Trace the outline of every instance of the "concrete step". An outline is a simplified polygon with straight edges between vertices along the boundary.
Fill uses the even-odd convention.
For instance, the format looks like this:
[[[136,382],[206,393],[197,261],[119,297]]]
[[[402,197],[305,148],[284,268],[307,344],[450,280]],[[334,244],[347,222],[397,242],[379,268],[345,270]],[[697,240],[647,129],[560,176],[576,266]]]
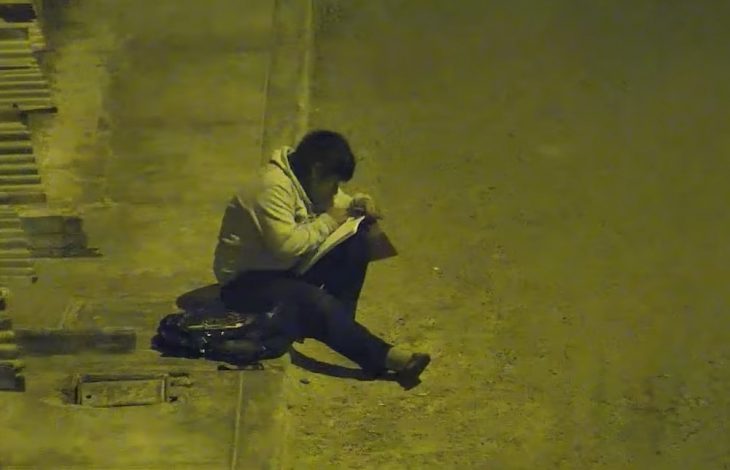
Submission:
[[[0,40],[0,52],[11,51],[25,51],[29,54],[31,51],[30,42],[24,38],[4,38]],[[4,3],[0,0],[0,4]]]
[[[20,40],[16,41],[4,39],[0,40],[0,53],[4,54],[7,53],[22,52],[27,54],[31,52],[30,43],[26,40]]]
[[[41,183],[41,179],[39,175],[0,175],[0,193],[6,186],[19,185],[37,185]]]
[[[33,260],[30,258],[0,258],[0,276],[5,272],[6,268],[33,268],[34,266]]]
[[[7,79],[0,82],[0,90],[28,89],[49,89],[49,84],[44,80],[30,80],[22,78],[14,79]]]
[[[0,129],[0,140],[5,141],[23,141],[31,139],[31,135],[28,129],[20,129],[4,130]]]
[[[29,43],[27,39],[2,39],[0,42],[0,48],[29,48]],[[0,0],[0,4],[6,3],[6,0]]]
[[[0,30],[27,30],[32,23],[30,22],[0,22]]]
[[[32,108],[53,108],[54,106],[49,98],[4,98],[0,97],[0,107],[25,109]]]
[[[27,257],[31,257],[31,252],[26,249],[5,249],[0,251],[0,259],[7,259],[5,258],[11,259]]]
[[[35,276],[36,274],[35,269],[31,267],[4,267],[0,269],[0,276],[9,277]]]
[[[17,359],[21,353],[17,344],[0,344],[0,359]]]
[[[38,174],[38,169],[37,165],[33,164],[21,164],[23,163],[15,164],[12,163],[8,164],[0,162],[0,175],[34,175]]]
[[[36,163],[35,156],[31,153],[7,153],[3,154],[0,150],[0,164],[30,163]]]
[[[25,367],[25,362],[19,359],[7,359],[5,360],[0,360],[0,368],[8,368],[12,369],[17,372],[18,371],[22,371]]]
[[[16,130],[20,129],[23,130],[28,130],[28,127],[22,123],[18,121],[4,121],[0,122],[0,130],[7,130],[5,129]]]
[[[0,343],[15,343],[15,335],[13,330],[4,330],[0,331]]]
[[[0,240],[4,239],[21,238],[25,238],[25,232],[20,228],[2,228],[0,231]]]
[[[44,193],[41,187],[39,190],[37,186],[28,185],[28,189],[23,189],[9,192],[7,187],[1,187],[0,196],[0,203],[11,204],[34,204],[47,202],[47,198],[45,192]]]
[[[4,367],[14,369],[12,370],[18,371],[23,370],[25,367],[25,362],[19,359],[8,359],[6,360],[0,360],[0,367]]]
[[[23,99],[24,101],[28,99],[50,99],[51,95],[50,89],[46,87],[41,89],[0,89],[0,102],[3,101],[15,99]]]
[[[46,84],[46,87],[50,87],[43,76],[35,73],[23,75],[6,75],[7,70],[0,70],[0,84],[9,89],[16,88],[23,88],[26,83],[34,83],[41,82]]]
[[[32,153],[33,150],[31,141],[19,140],[21,141],[0,141],[0,153],[7,154],[27,154]],[[0,104],[2,104],[2,100],[0,98]]]
[[[6,70],[3,72],[12,73],[33,73],[38,72],[42,74],[43,72],[38,64],[39,63],[35,63],[27,68],[28,69],[12,70]],[[0,22],[0,26],[3,24],[1,23]],[[1,26],[0,28],[1,30],[2,28]]]
[[[0,48],[0,60],[9,59],[17,59],[34,60],[29,44],[26,48],[16,46],[14,47]]]
[[[14,193],[31,192],[38,191],[43,192],[43,188],[39,185],[25,184],[17,184],[15,185],[4,185],[0,186],[0,193],[6,193],[10,194]],[[0,201],[2,201],[1,197]]]
[[[20,220],[18,217],[8,217],[0,216],[0,229],[4,229],[15,228],[21,229],[22,228]]]
[[[16,238],[12,239],[0,239],[0,250],[9,249],[26,249],[26,250],[30,249],[30,243],[27,239],[23,238]]]
[[[0,69],[24,69],[32,67],[37,64],[36,60],[32,57],[24,58],[0,57]]]
[[[40,70],[28,69],[5,69],[0,71],[0,83],[7,81],[11,81],[24,80],[32,81],[45,80],[44,76]]]
[[[0,275],[0,284],[2,285],[20,287],[31,285],[37,282],[38,278],[37,273],[30,276],[26,275],[18,276],[10,276]]]

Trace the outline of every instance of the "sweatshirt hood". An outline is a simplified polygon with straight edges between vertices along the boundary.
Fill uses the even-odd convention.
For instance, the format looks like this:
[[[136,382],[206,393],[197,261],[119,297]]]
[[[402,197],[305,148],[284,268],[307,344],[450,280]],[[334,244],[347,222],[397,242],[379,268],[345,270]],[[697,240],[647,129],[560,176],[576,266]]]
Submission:
[[[269,164],[279,168],[286,176],[292,180],[298,193],[309,208],[312,208],[313,204],[300,182],[294,173],[288,158],[294,151],[294,149],[290,147],[286,146],[275,150],[269,162]]]

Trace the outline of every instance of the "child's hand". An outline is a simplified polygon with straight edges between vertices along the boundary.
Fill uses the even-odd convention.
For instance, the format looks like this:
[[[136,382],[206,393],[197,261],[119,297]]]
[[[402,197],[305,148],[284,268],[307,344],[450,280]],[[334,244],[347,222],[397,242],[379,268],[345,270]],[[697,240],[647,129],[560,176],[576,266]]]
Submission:
[[[376,205],[372,197],[366,194],[356,194],[353,198],[348,210],[352,216],[367,216],[376,219],[381,219],[383,218],[382,214]]]
[[[348,219],[350,215],[348,209],[338,208],[334,206],[330,206],[330,208],[325,212],[328,214],[340,225],[344,223]]]

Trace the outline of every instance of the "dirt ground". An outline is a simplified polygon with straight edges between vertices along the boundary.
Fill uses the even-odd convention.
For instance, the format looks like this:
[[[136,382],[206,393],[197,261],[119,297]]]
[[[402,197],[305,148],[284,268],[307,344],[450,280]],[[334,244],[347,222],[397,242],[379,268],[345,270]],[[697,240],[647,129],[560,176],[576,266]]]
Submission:
[[[727,423],[730,419],[728,297],[729,172],[730,32],[723,24],[730,7],[714,2],[599,1],[509,2],[414,0],[321,0],[318,5],[312,127],[334,128],[348,135],[360,161],[351,189],[366,189],[376,197],[387,215],[383,224],[402,252],[399,258],[372,265],[358,318],[388,339],[430,352],[435,358],[420,387],[405,393],[392,383],[349,381],[294,369],[289,379],[290,445],[287,468],[489,468],[730,469]]]

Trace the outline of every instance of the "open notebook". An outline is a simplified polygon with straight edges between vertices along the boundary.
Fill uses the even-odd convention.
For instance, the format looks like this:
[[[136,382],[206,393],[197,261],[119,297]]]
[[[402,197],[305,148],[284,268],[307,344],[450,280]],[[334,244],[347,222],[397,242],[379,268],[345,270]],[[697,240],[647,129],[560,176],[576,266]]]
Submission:
[[[304,274],[318,261],[338,245],[357,233],[359,226],[366,217],[362,216],[360,217],[351,217],[341,225],[313,252],[305,256],[301,262],[296,266],[295,271],[298,275]],[[397,251],[383,231],[376,222],[370,226],[368,233],[368,237],[370,256],[370,261],[375,261],[392,257],[397,255]]]

